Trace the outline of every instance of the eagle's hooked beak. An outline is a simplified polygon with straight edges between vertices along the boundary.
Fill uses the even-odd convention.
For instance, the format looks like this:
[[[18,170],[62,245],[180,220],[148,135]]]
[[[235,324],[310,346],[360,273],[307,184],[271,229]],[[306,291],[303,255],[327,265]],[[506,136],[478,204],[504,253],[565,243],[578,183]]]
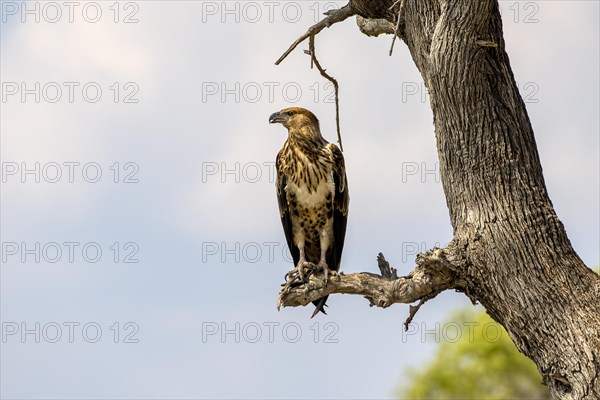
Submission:
[[[276,112],[272,114],[271,114],[269,118],[269,123],[282,123],[285,121],[285,117],[280,113],[282,112]]]

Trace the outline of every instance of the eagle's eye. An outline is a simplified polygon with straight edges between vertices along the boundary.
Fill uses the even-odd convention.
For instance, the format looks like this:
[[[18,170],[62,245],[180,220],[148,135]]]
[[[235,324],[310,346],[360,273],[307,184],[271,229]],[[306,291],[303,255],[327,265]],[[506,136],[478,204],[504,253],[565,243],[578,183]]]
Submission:
[[[288,110],[287,115],[290,116],[294,115],[294,112],[293,111],[289,111]]]

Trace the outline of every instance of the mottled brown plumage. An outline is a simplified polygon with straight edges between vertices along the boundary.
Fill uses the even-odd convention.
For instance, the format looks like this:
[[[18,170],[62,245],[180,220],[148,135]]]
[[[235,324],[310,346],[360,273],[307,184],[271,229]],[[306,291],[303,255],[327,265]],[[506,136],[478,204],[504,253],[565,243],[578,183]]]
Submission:
[[[277,193],[281,219],[289,248],[296,267],[294,271],[300,279],[304,280],[303,267],[306,262],[313,263],[323,270],[327,279],[329,272],[339,270],[346,229],[349,197],[343,155],[337,146],[326,141],[320,133],[319,121],[312,112],[302,108],[288,108],[270,115],[269,123],[280,123],[288,129],[288,139],[278,154],[276,162],[277,176]],[[325,312],[323,308],[328,297],[324,298],[314,303],[317,307],[313,316],[320,311]]]

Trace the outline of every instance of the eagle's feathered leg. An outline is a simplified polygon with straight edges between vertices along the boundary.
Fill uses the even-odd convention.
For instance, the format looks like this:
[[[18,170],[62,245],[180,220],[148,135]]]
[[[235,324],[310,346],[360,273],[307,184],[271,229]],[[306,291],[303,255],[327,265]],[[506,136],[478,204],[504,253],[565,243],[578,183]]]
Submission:
[[[308,264],[305,257],[305,253],[304,246],[300,245],[302,246],[298,246],[300,255],[299,260],[295,268],[291,271],[286,274],[286,279],[293,281],[297,279],[304,283],[305,281],[305,277],[303,269]]]
[[[327,263],[327,254],[330,249],[331,243],[331,238],[329,233],[329,229],[331,226],[331,220],[326,224],[330,226],[328,226],[321,232],[320,239],[320,246],[321,250],[320,259],[316,269],[318,271],[322,270],[324,275],[325,281],[325,286],[327,286],[328,281],[330,274],[335,274],[335,270],[332,270]]]
[[[322,270],[324,274],[325,280],[325,285],[327,285],[329,277],[330,272],[332,272],[329,267],[326,262],[326,258],[327,250],[326,248],[322,249],[321,250],[321,255],[320,260],[317,266],[317,270]]]

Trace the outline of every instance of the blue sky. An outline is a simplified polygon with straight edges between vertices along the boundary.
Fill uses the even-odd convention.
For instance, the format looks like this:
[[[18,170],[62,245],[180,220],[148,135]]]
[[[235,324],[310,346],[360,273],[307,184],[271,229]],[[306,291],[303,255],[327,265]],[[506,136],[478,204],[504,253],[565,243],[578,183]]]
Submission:
[[[76,3],[70,23],[68,7],[29,2],[29,10],[39,9],[40,21],[32,14],[21,15],[21,2],[2,2],[0,72],[2,84],[1,123],[2,193],[1,344],[1,397],[16,398],[389,398],[403,381],[405,369],[426,364],[437,342],[449,337],[441,324],[456,309],[470,304],[461,293],[443,293],[420,310],[409,335],[401,330],[409,306],[400,304],[385,310],[369,308],[366,299],[332,295],[328,315],[309,320],[312,310],[304,308],[275,310],[276,297],[285,272],[291,268],[279,220],[271,165],[286,136],[284,128],[267,124],[268,115],[291,104],[311,108],[320,119],[324,136],[335,142],[335,119],[330,87],[309,64],[304,43],[279,66],[272,65],[290,43],[335,2],[259,2],[141,1],[121,2]],[[320,62],[341,83],[340,115],[351,199],[347,238],[342,266],[345,272],[376,271],[376,254],[381,251],[401,273],[411,271],[416,252],[449,242],[452,232],[439,178],[431,112],[421,79],[403,42],[397,41],[392,58],[387,55],[392,36],[369,38],[359,32],[353,18],[324,31],[316,39]],[[599,265],[599,47],[598,3],[586,1],[519,2],[501,2],[508,55],[532,122],[550,196],[577,252],[590,267]]]

